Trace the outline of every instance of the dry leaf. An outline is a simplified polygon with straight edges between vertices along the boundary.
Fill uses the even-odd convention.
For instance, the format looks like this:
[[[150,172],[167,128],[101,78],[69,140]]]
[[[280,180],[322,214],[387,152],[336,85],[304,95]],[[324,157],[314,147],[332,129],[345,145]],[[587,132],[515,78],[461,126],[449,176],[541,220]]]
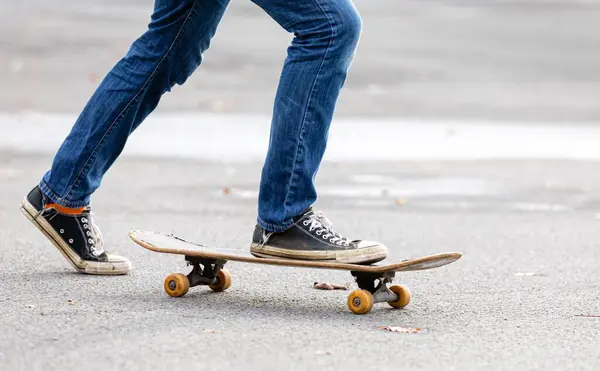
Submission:
[[[67,302],[68,304],[72,305],[76,303],[77,302],[71,299],[68,299]]]
[[[226,195],[230,195],[232,193],[232,189],[230,188],[226,188],[228,187],[224,188],[223,189],[223,194]]]
[[[416,333],[420,333],[425,330],[421,328],[409,328],[393,326],[379,326],[378,328],[385,331],[403,333],[412,333],[410,334]]]
[[[334,284],[322,282],[315,282],[314,281],[313,288],[323,290],[346,290],[349,288],[349,284],[343,285]]]
[[[24,306],[27,308],[35,308],[35,306],[33,305],[29,305],[31,304]]]
[[[584,314],[575,315],[578,317],[595,318],[600,318],[600,315],[590,315]]]
[[[207,333],[216,333],[216,330],[212,329],[206,329],[202,332]]]
[[[398,206],[404,206],[406,204],[406,200],[404,199],[400,199],[400,198],[395,200],[395,204]]]

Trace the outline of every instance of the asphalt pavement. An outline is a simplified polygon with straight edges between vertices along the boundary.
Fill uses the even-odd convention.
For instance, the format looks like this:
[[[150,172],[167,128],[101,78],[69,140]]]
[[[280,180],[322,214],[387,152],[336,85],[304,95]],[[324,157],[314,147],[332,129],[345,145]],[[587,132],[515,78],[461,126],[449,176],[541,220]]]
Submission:
[[[134,273],[124,277],[94,277],[75,274],[60,255],[18,211],[18,202],[49,164],[50,157],[3,153],[0,168],[2,198],[0,202],[0,362],[3,370],[126,370],[209,369],[222,370],[304,370],[309,369],[450,370],[511,369],[596,370],[600,364],[600,311],[597,286],[600,280],[599,231],[600,180],[598,163],[549,161],[465,162],[327,163],[317,181],[324,194],[317,203],[340,231],[354,238],[376,239],[388,245],[391,260],[445,251],[462,251],[465,256],[456,263],[435,270],[402,274],[397,279],[413,289],[413,302],[404,310],[395,310],[378,303],[370,314],[357,317],[346,308],[347,291],[324,291],[312,289],[313,282],[353,283],[347,272],[229,263],[234,283],[227,292],[216,294],[205,288],[192,288],[184,298],[172,299],[163,292],[162,283],[168,273],[188,271],[182,257],[155,254],[135,245],[126,234],[131,229],[148,229],[177,234],[204,244],[247,249],[256,214],[256,192],[261,164],[241,164],[178,160],[120,159],[91,204],[109,249],[132,258]],[[418,334],[386,333],[379,325],[423,329]]]

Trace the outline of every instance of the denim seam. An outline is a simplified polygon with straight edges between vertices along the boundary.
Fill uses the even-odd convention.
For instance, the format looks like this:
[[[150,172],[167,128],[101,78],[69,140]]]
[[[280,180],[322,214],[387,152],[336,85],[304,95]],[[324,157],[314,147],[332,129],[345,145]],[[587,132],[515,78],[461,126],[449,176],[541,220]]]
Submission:
[[[42,179],[39,184],[40,189],[44,195],[52,201],[52,202],[64,207],[73,208],[88,206],[87,202],[71,202],[67,200],[62,198],[49,187],[46,182]]]
[[[194,2],[176,35],[172,43],[153,71],[136,94],[117,116],[113,122],[112,122],[107,130],[80,171],[77,175],[73,183],[65,193],[65,199],[70,197],[73,191],[77,189],[81,181],[82,175],[88,171],[96,157],[99,150],[105,141],[106,137],[113,131],[117,123],[121,120],[124,115],[131,107],[134,102],[139,98],[142,92],[146,90],[150,82],[162,66],[164,61],[170,54],[180,37],[184,28],[188,23],[190,17],[199,2],[194,0]]]
[[[296,170],[298,162],[298,154],[300,150],[304,130],[307,117],[311,108],[311,103],[313,99],[314,92],[321,74],[322,68],[326,61],[333,41],[336,37],[334,25],[331,19],[324,10],[322,6],[317,0],[313,0],[314,2],[319,8],[328,21],[331,32],[332,33],[327,47],[320,65],[319,66],[316,76],[310,91],[309,98],[307,102],[299,132],[299,138],[293,163],[291,172],[291,176],[287,186],[286,195],[284,202],[284,206],[288,205],[288,198],[291,192],[292,188],[294,188],[296,176]]]
[[[260,226],[264,229],[270,232],[280,233],[283,232],[293,226],[294,224],[293,220],[289,222],[282,225],[277,225],[270,223],[268,223],[263,220],[259,217],[257,219],[259,226]]]

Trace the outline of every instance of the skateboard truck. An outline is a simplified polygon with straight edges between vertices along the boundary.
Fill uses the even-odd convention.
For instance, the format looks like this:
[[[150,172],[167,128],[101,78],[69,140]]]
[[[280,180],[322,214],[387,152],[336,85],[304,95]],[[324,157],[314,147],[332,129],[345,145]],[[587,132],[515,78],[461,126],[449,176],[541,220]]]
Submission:
[[[202,285],[212,285],[218,283],[218,275],[227,261],[226,260],[210,259],[187,256],[185,257],[187,264],[192,266],[192,271],[187,276],[191,287]]]
[[[387,284],[392,282],[396,272],[372,273],[356,271],[350,271],[360,289],[369,291],[373,296],[375,303],[381,302],[396,301],[399,297],[387,287]]]
[[[372,308],[374,303],[386,302],[391,306],[395,308],[403,308],[409,304],[411,297],[411,292],[406,286],[400,285],[394,285],[388,288],[388,284],[392,283],[396,271],[376,272],[378,273],[358,271],[351,271],[352,276],[354,277],[359,289],[350,293],[347,304],[350,310],[356,314],[363,314],[369,312]]]
[[[187,276],[179,273],[168,275],[164,282],[164,288],[168,295],[175,297],[179,297],[186,294],[190,287],[202,285],[209,286],[213,291],[218,292],[223,291],[231,286],[232,278],[228,270],[223,268],[227,261],[222,259],[214,259],[194,257],[185,255],[185,259],[188,264],[192,266],[192,270]]]

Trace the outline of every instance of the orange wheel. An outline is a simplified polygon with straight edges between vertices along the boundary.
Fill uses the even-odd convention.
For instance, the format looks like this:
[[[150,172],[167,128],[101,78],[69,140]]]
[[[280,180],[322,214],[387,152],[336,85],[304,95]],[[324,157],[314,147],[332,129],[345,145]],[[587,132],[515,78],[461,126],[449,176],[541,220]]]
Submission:
[[[412,295],[410,291],[407,286],[401,285],[394,285],[388,288],[399,296],[398,300],[394,301],[389,301],[388,304],[395,308],[404,308],[410,303]]]
[[[225,269],[221,269],[217,275],[218,279],[218,283],[209,286],[213,291],[218,292],[224,291],[228,289],[231,285],[232,281],[232,277],[229,271]]]
[[[172,297],[179,297],[183,296],[188,292],[189,288],[189,281],[187,277],[182,274],[179,273],[175,274],[171,274],[167,276],[164,282],[164,289],[167,294]]]
[[[353,313],[358,314],[364,314],[369,312],[372,308],[374,303],[374,299],[372,295],[369,291],[365,290],[355,290],[349,294],[347,303],[349,308]]]

